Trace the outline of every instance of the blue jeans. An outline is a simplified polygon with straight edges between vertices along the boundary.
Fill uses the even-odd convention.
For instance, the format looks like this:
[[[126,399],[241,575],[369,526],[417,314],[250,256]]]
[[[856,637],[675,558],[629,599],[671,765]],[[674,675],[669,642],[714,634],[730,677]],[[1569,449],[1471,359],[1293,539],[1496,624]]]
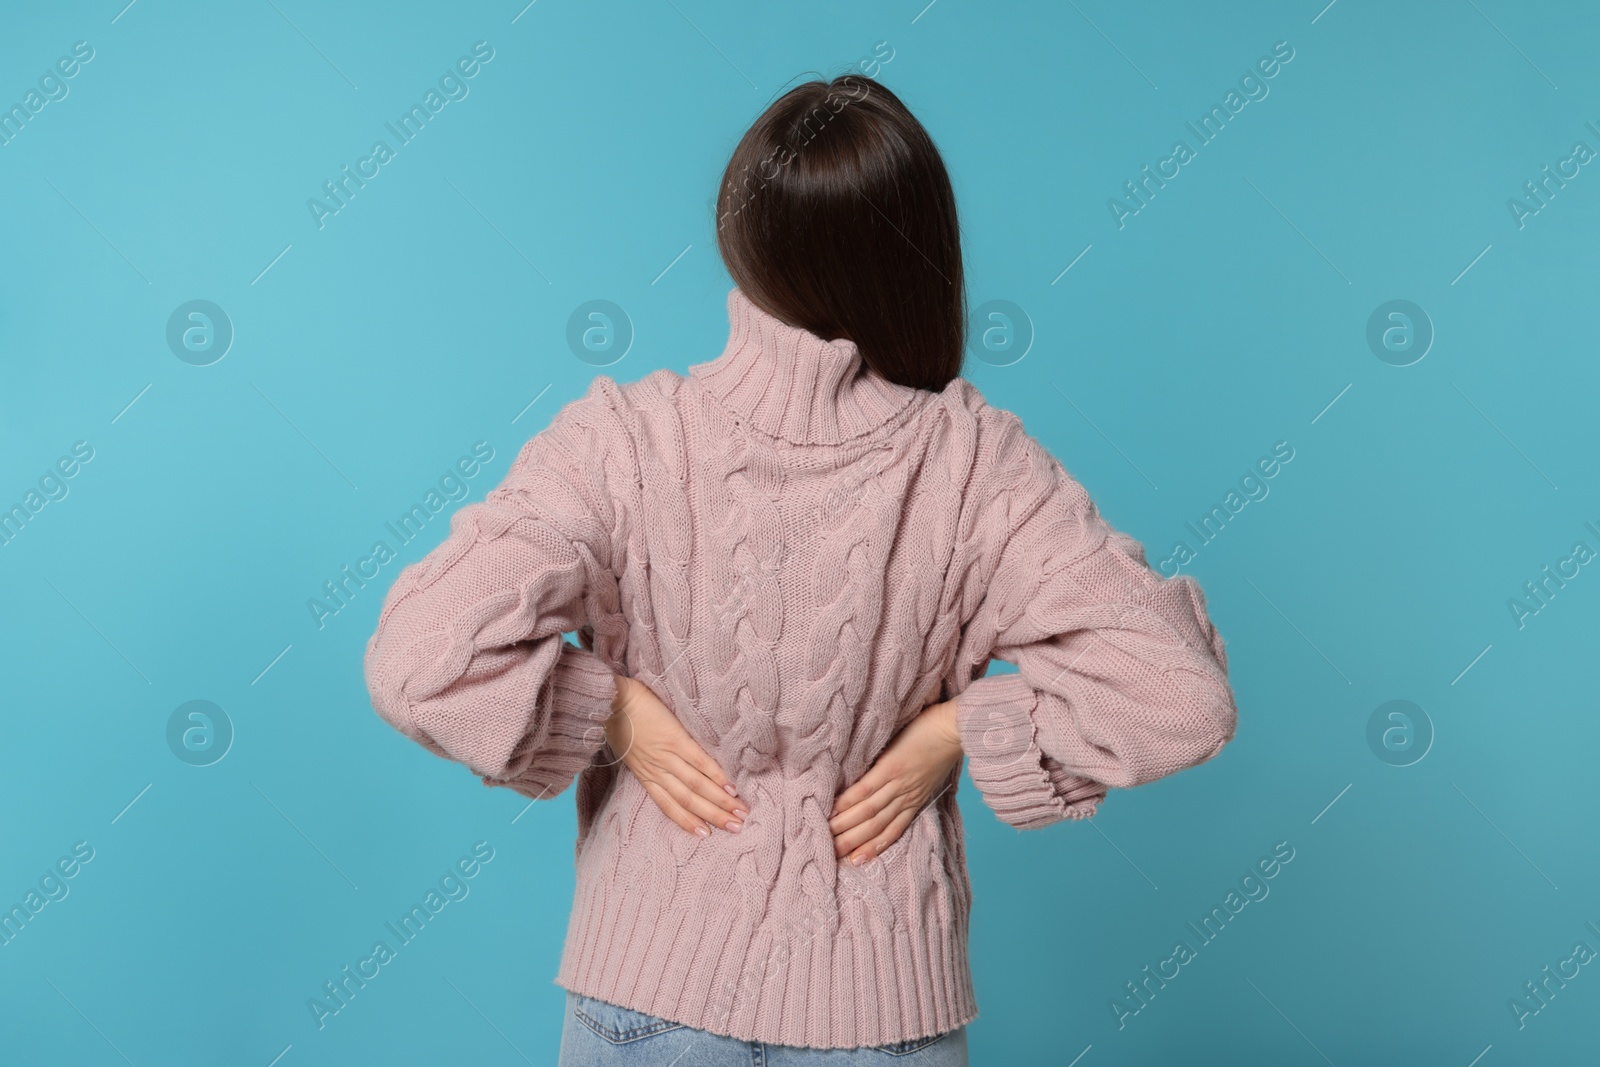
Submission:
[[[566,1012],[557,1067],[819,1067],[966,1067],[968,1062],[965,1026],[936,1036],[887,1045],[846,1049],[817,1049],[745,1041],[711,1033],[568,991]]]

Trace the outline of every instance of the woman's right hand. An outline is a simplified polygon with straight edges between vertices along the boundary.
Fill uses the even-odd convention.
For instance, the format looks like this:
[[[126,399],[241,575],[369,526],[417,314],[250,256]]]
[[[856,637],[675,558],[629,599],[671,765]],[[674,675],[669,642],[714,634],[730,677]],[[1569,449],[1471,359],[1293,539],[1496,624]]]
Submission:
[[[864,775],[836,798],[829,821],[839,859],[849,855],[851,864],[856,866],[878,855],[899,839],[918,814],[952,785],[952,773],[961,766],[964,756],[958,724],[958,697],[928,705],[895,734]]]
[[[672,821],[687,831],[709,837],[709,824],[737,833],[749,811],[718,764],[710,757],[648,685],[620,674],[615,709],[605,725],[606,737],[613,754],[633,772],[653,800]]]

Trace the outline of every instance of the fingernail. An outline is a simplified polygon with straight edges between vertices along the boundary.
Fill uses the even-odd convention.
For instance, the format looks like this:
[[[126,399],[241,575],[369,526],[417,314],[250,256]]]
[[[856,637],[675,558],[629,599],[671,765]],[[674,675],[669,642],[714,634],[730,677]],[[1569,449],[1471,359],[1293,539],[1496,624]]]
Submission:
[[[731,821],[726,824],[729,831],[733,833],[737,833],[742,829],[743,823],[738,821]]]
[[[854,866],[859,866],[863,861],[865,857],[859,854],[851,857],[851,864]]]
[[[724,788],[731,796],[739,796],[734,785],[730,783],[725,785]]]
[[[748,812],[741,808],[734,810],[733,815],[741,821],[748,817]]]
[[[710,837],[710,831],[708,827],[703,824],[695,826],[695,832],[700,835],[706,837]]]

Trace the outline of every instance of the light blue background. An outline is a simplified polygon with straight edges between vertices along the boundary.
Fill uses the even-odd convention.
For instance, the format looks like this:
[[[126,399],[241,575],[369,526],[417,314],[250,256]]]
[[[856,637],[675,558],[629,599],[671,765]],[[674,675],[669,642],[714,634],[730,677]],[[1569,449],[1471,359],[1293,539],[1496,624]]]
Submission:
[[[388,582],[446,534],[444,514],[321,630],[306,604],[480,439],[495,451],[468,494],[481,499],[525,440],[597,372],[566,346],[567,317],[587,299],[616,301],[638,333],[614,378],[685,367],[722,351],[728,279],[715,252],[713,203],[721,167],[745,126],[799,75],[841,73],[889,42],[881,77],[920,115],[947,157],[963,211],[971,303],[1013,300],[1037,335],[1020,363],[969,362],[967,375],[995,404],[1013,409],[1156,561],[1280,439],[1296,456],[1192,563],[1230,652],[1239,736],[1212,764],[1109,799],[1096,820],[1017,834],[962,785],[976,892],[974,1063],[1540,1064],[1574,1063],[1600,1036],[1600,967],[1587,966],[1520,1030],[1507,1002],[1600,926],[1595,669],[1600,567],[1588,565],[1519,630],[1506,602],[1600,523],[1594,409],[1600,171],[1590,164],[1520,229],[1506,202],[1600,125],[1599,20],[1588,5],[1508,3],[976,4],[955,0],[755,7],[712,0],[364,5],[115,1],[8,12],[0,38],[0,101],[9,107],[80,39],[95,56],[0,153],[6,232],[0,264],[0,505],[10,506],[80,439],[95,456],[0,554],[4,694],[0,903],[10,906],[81,839],[96,855],[0,954],[0,1061],[90,1064],[553,1063],[563,1004],[554,975],[571,894],[571,794],[534,807],[405,741],[370,710],[360,660]],[[496,850],[470,889],[320,1031],[306,1004],[480,839]],[[321,230],[305,204],[481,39],[495,58]],[[1281,840],[1296,851],[1270,888],[1121,1029],[1109,1004]],[[1121,230],[1106,204],[1281,40],[1295,58]],[[1438,334],[1421,362],[1396,368],[1366,347],[1367,316],[1391,298],[1421,304]],[[196,769],[167,748],[167,718],[192,698],[222,706],[237,732],[224,760]],[[219,363],[193,367],[166,347],[167,317],[192,298],[224,307],[237,335]],[[1391,767],[1367,746],[1368,717],[1391,698],[1420,704],[1437,734],[1420,763]]]

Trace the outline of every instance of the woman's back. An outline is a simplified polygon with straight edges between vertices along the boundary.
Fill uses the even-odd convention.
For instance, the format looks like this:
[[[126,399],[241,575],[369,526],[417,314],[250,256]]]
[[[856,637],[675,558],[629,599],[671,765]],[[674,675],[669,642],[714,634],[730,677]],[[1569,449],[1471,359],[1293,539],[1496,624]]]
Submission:
[[[991,490],[981,462],[978,393],[958,378],[942,395],[895,385],[863,371],[851,342],[824,340],[772,318],[735,289],[729,294],[730,341],[719,358],[690,366],[687,378],[661,371],[621,390],[642,423],[636,454],[648,469],[631,499],[622,599],[652,624],[628,629],[629,667],[660,693],[741,788],[751,779],[762,790],[767,774],[814,785],[821,830],[835,794],[863,771],[896,727],[936,697],[953,658],[962,592],[956,565],[976,551],[967,500]]]
[[[451,539],[396,580],[367,656],[376,707],[407,735],[528,796],[553,796],[578,776],[577,888],[558,983],[576,992],[734,1037],[796,1045],[869,1046],[948,1031],[976,1015],[965,941],[971,901],[952,773],[946,789],[877,860],[857,868],[837,858],[828,819],[835,796],[865,771],[899,727],[932,701],[962,693],[962,735],[973,779],[1000,817],[1021,827],[1092,814],[1107,785],[1134,785],[1210,757],[1233,732],[1223,650],[1192,580],[1161,581],[1144,564],[1140,546],[1104,525],[1081,488],[1020,426],[959,377],[938,393],[893,384],[865,370],[852,342],[826,340],[767,314],[736,288],[729,295],[730,339],[720,358],[622,385],[603,375],[522,449],[502,485],[453,519]],[[685,834],[600,746],[611,671],[648,684],[732,779],[750,812],[739,834]],[[1019,663],[1020,673],[972,681],[993,655]],[[576,629],[582,649],[559,641]]]

